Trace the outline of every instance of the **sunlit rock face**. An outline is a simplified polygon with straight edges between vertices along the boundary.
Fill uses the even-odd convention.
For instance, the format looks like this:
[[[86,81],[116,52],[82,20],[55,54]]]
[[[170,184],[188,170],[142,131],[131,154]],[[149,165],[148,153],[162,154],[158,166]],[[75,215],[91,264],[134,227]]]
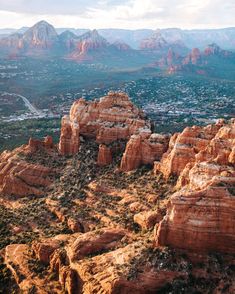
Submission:
[[[77,153],[79,149],[80,135],[96,140],[97,144],[100,144],[98,158],[98,164],[102,166],[111,163],[115,148],[108,146],[114,143],[121,141],[127,142],[126,150],[123,155],[120,167],[122,171],[130,171],[137,168],[142,164],[152,164],[156,160],[160,160],[163,153],[167,150],[169,139],[168,135],[153,134],[151,130],[151,124],[145,117],[142,111],[135,106],[133,104],[125,93],[118,93],[110,92],[108,95],[92,102],[85,101],[84,99],[80,99],[73,104],[69,116],[64,117],[62,121],[61,136],[59,146],[60,153],[63,155],[72,155]]]
[[[7,195],[13,195],[18,197],[22,197],[30,195],[43,195],[44,189],[50,186],[51,182],[50,177],[53,173],[53,170],[43,165],[29,162],[23,158],[28,155],[33,154],[39,150],[43,150],[46,152],[53,152],[54,146],[52,138],[48,136],[44,141],[36,140],[31,138],[28,145],[24,145],[11,151],[4,151],[0,156],[0,193]]]
[[[111,148],[110,148],[103,144],[99,145],[99,151],[98,155],[97,164],[100,166],[105,166],[110,164],[111,162],[112,164],[112,153]]]
[[[216,135],[219,130],[223,125],[223,121],[218,121],[218,123],[214,125],[210,125],[205,127],[196,126],[190,127],[185,128],[182,133],[178,134],[174,134],[171,138],[168,151],[164,154],[160,162],[161,163],[156,162],[155,167],[155,171],[160,170],[166,178],[168,178],[173,175],[174,176],[179,176],[184,169],[187,164],[195,162],[195,157],[199,152],[204,150],[210,142]]]
[[[235,253],[235,172],[234,157],[235,135],[235,125],[233,119],[227,125],[220,121],[215,125],[202,128],[188,128],[183,131],[172,144],[169,151],[164,157],[160,166],[167,177],[172,174],[179,175],[176,187],[180,190],[171,197],[168,211],[160,225],[156,236],[158,244],[203,252],[204,251],[219,251],[227,253]],[[179,145],[179,142],[184,142],[184,145]]]
[[[109,144],[119,140],[128,140],[132,134],[133,134],[140,128],[150,128],[150,123],[144,119],[143,112],[133,105],[129,98],[126,94],[110,92],[108,95],[97,100],[91,102],[80,99],[75,102],[72,106],[69,117],[64,117],[62,121],[61,136],[59,147],[61,154],[75,154],[78,152],[79,144],[79,135],[95,139],[98,144]]]
[[[138,134],[132,136],[128,142],[124,153],[122,158],[121,165],[121,171],[129,171],[133,170],[137,168],[142,164],[152,164],[156,160],[160,160],[163,154],[167,149],[169,140],[169,136],[166,135],[152,134],[150,130],[140,130]]]

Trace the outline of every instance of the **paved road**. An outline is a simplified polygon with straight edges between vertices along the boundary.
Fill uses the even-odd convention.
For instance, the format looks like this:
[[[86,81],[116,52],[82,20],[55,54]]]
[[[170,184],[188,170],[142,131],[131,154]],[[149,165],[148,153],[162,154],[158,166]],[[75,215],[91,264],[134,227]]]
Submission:
[[[27,98],[21,95],[15,93],[11,93],[5,92],[4,93],[12,96],[19,97],[22,99],[25,104],[26,107],[34,114],[38,116],[43,116],[43,112],[34,107]]]

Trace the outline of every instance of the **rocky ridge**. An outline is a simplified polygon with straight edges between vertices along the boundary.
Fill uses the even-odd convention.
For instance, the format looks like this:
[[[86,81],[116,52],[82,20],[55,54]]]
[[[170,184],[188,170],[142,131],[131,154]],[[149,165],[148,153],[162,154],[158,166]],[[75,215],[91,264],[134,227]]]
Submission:
[[[129,53],[135,51],[126,44],[122,42],[117,42],[113,44],[110,43],[99,34],[97,30],[88,31],[80,35],[77,35],[68,30],[60,34],[57,34],[56,29],[50,24],[45,21],[40,21],[22,33],[16,33],[0,39],[0,49],[3,56],[9,57],[34,56],[41,57],[56,56],[62,58],[74,60],[80,62],[98,61],[104,57],[107,57],[115,59],[115,55],[118,54],[123,58]]]

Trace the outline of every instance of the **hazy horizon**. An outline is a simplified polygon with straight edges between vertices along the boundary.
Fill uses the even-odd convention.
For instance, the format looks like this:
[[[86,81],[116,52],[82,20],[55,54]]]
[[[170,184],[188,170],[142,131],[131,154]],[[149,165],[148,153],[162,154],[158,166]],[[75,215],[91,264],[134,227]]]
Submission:
[[[149,30],[168,29],[172,29],[189,30],[187,31],[196,30],[217,30],[224,29],[235,28],[235,25],[233,26],[216,27],[212,28],[206,27],[198,28],[194,27],[190,28],[178,27],[157,27],[151,28],[143,27],[137,28],[119,27],[75,27],[69,26],[71,27],[65,26],[57,26],[55,25],[51,22],[46,19],[42,19],[37,21],[36,22],[29,25],[25,25],[18,27],[9,27],[11,26],[5,27],[0,27],[0,30],[9,30],[7,29],[19,30],[23,28],[29,28],[33,26],[37,23],[41,21],[44,21],[48,23],[57,29],[76,29],[74,30],[80,29],[95,30],[93,29],[101,30],[105,29],[110,30],[134,30],[132,31],[139,30]]]
[[[26,26],[31,26],[43,19],[50,23],[57,28],[71,28],[102,29],[106,28],[127,29],[155,29],[170,28],[193,29],[215,29],[231,27],[235,27],[234,12],[235,14],[235,4],[233,0],[229,0],[225,2],[221,0],[173,0],[145,0],[144,2],[141,0],[82,0],[78,3],[71,0],[41,0],[40,2],[35,0],[28,1],[24,0],[11,0],[13,1],[0,0],[0,29],[10,28],[17,29]]]

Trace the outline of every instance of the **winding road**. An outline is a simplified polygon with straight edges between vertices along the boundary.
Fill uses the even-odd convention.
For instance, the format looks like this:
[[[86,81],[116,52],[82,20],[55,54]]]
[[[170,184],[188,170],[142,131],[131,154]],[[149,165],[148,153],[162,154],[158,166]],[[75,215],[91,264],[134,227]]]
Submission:
[[[31,112],[37,116],[43,116],[43,112],[41,111],[31,104],[29,100],[25,97],[19,94],[13,93],[3,92],[1,93],[16,97],[20,97],[23,101],[25,105]]]

